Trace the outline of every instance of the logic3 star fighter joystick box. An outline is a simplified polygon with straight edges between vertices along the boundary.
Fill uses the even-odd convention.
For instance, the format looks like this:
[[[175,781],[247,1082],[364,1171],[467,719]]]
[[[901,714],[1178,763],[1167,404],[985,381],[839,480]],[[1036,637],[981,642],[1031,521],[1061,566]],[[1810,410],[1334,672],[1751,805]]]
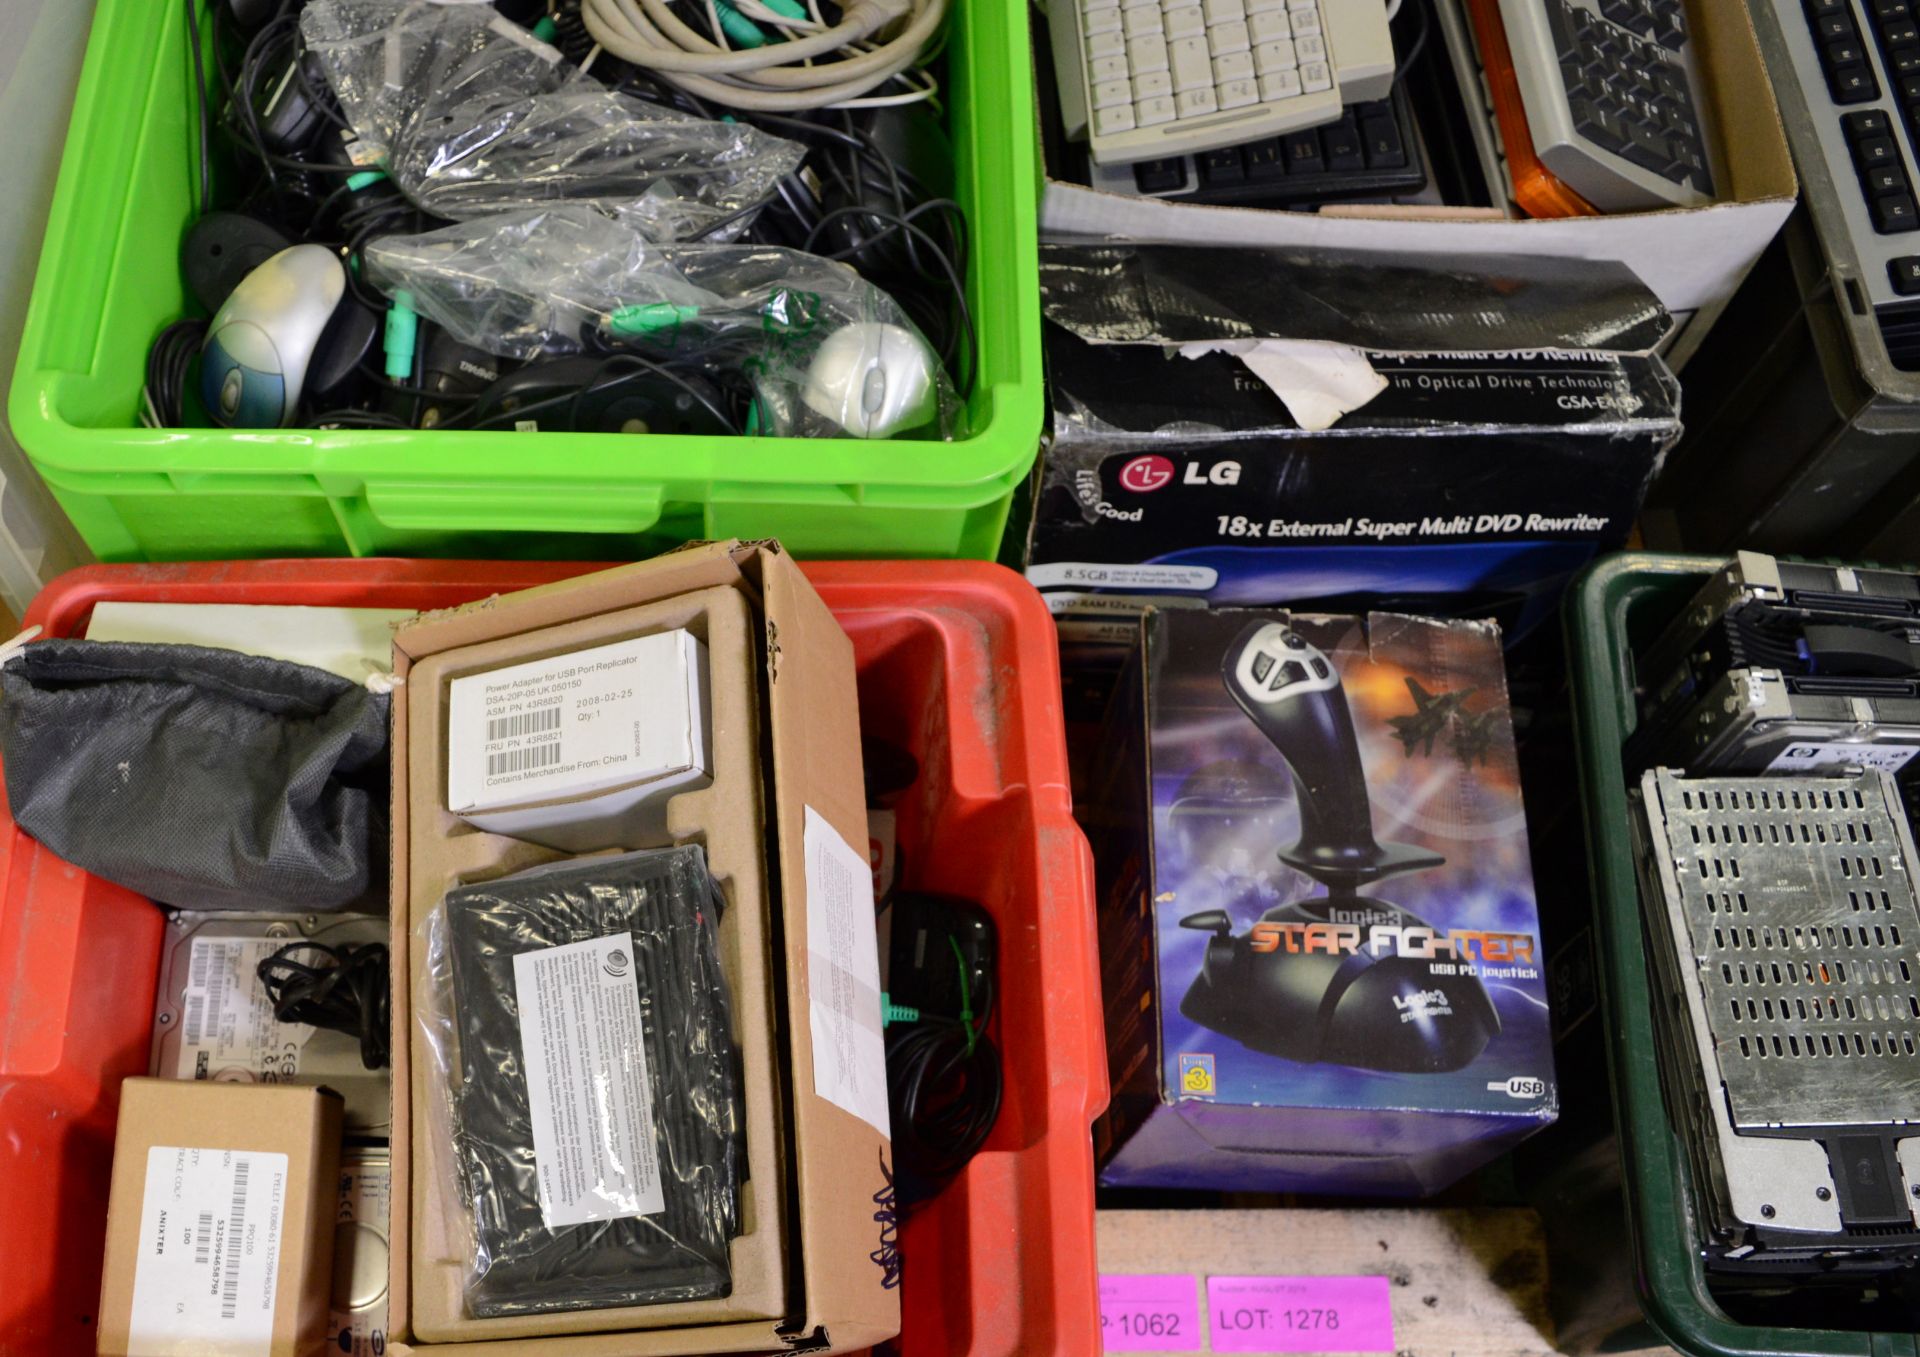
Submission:
[[[1094,807],[1103,899],[1100,924],[1113,1104],[1095,1133],[1106,1185],[1405,1195],[1432,1193],[1553,1120],[1557,1105],[1536,907],[1497,626],[1374,613],[1363,617],[1171,610],[1146,613],[1137,650],[1114,699]]]

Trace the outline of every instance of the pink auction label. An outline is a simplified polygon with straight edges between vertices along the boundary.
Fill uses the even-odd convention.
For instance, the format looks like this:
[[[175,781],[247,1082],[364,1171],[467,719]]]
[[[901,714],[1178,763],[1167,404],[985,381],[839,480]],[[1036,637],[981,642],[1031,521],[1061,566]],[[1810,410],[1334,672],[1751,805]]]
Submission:
[[[1189,1274],[1103,1275],[1099,1279],[1103,1347],[1107,1353],[1142,1352],[1196,1352],[1202,1350],[1199,1308],[1194,1278]]]
[[[1390,1282],[1381,1276],[1214,1276],[1207,1279],[1208,1319],[1214,1352],[1276,1353],[1390,1353],[1395,1351]]]

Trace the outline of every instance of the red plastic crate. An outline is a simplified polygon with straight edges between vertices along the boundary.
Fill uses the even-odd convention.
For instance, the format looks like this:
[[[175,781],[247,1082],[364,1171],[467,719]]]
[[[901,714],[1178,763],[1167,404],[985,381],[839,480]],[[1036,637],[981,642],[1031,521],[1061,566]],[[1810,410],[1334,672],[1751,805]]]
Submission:
[[[991,1139],[961,1177],[903,1225],[903,1355],[1093,1353],[1099,1350],[1090,1124],[1108,1100],[1089,852],[1071,813],[1053,625],[1037,595],[1012,572],[975,562],[811,563],[805,571],[855,643],[864,730],[914,753],[922,773],[897,809],[902,885],[978,899],[999,924],[1003,973],[996,1034],[1006,1063],[1006,1101]],[[91,1352],[119,1080],[146,1067],[163,918],[147,901],[64,863],[16,828],[0,805],[0,1241],[0,1355]],[[361,560],[106,566],[70,571],[43,590],[24,619],[52,636],[80,634],[99,600],[441,608],[602,567],[574,564]]]

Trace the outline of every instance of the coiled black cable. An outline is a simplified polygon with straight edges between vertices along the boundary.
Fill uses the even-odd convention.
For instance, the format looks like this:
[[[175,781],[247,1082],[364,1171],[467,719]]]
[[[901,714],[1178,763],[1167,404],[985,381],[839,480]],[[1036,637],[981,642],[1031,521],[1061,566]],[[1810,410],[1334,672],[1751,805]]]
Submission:
[[[172,323],[161,331],[150,348],[147,361],[145,395],[148,408],[145,413],[154,428],[178,428],[184,426],[186,390],[192,367],[201,350],[208,326],[206,320],[191,318]]]
[[[285,946],[261,961],[256,969],[278,1021],[336,1030],[359,1038],[363,1065],[369,1069],[385,1068],[390,1062],[390,987],[389,949],[382,943],[330,945],[304,940]],[[318,954],[325,961],[315,964],[298,958],[301,952]]]
[[[902,1202],[912,1204],[932,1196],[980,1150],[998,1118],[1004,1094],[1000,1054],[986,1031],[992,1013],[993,991],[990,983],[976,996],[981,1012],[956,1018],[927,1016],[888,1028],[886,1057],[893,1147]]]

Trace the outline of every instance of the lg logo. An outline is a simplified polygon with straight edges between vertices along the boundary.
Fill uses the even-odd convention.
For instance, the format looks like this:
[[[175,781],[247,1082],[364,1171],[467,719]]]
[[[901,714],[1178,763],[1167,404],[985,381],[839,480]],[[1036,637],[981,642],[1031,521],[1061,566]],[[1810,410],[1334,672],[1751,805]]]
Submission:
[[[1165,456],[1144,455],[1133,459],[1122,467],[1117,480],[1121,488],[1136,493],[1155,491],[1172,483],[1176,474],[1175,464]],[[1224,461],[1204,467],[1197,463],[1188,463],[1180,480],[1187,485],[1232,486],[1238,484],[1242,468],[1237,461]]]
[[[1121,487],[1129,491],[1140,493],[1155,491],[1171,483],[1175,475],[1174,465],[1167,457],[1156,455],[1143,455],[1130,461],[1121,469],[1118,479]]]

